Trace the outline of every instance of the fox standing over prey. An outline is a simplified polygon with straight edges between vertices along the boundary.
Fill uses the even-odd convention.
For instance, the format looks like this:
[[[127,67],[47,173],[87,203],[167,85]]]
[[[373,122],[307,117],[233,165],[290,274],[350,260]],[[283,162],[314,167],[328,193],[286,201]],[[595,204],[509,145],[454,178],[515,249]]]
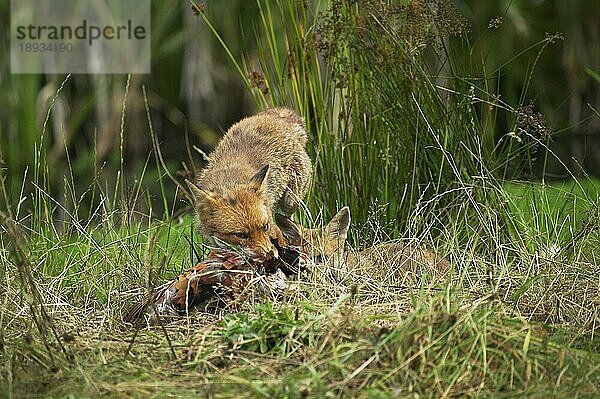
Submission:
[[[194,197],[194,204],[201,233],[206,237],[215,237],[229,244],[235,245],[254,254],[269,257],[278,257],[277,251],[271,239],[283,240],[280,230],[273,221],[273,212],[279,212],[288,217],[292,215],[307,191],[312,169],[310,159],[306,152],[307,133],[302,118],[289,108],[275,108],[266,110],[238,122],[229,129],[208,158],[208,165],[199,174],[195,182],[186,181]]]

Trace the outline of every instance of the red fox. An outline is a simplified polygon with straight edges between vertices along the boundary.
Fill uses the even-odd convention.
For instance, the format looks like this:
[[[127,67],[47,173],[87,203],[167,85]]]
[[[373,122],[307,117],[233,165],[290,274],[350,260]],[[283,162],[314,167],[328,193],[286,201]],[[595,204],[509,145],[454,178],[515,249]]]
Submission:
[[[284,236],[291,245],[299,246],[314,263],[314,267],[327,274],[337,280],[343,279],[345,275],[359,271],[374,277],[378,275],[379,279],[390,283],[413,284],[425,273],[434,276],[441,276],[450,269],[450,262],[434,251],[414,242],[394,242],[379,244],[358,252],[346,248],[346,241],[351,219],[349,207],[345,206],[341,209],[324,228],[307,229],[278,214],[274,217]]]
[[[267,257],[278,257],[277,251],[271,239],[283,240],[280,230],[273,221],[273,212],[280,212],[288,218],[294,213],[308,189],[312,168],[310,159],[306,152],[307,135],[303,119],[289,108],[275,108],[266,110],[238,122],[229,129],[208,158],[208,165],[199,174],[195,182],[186,181],[193,195],[197,219],[201,233],[208,238],[214,237],[228,244],[234,245],[252,254]]]
[[[283,235],[289,244],[299,247],[303,253],[307,254],[308,259],[315,264],[323,264],[346,263],[346,250],[345,245],[350,224],[350,211],[349,207],[345,206],[331,219],[327,225],[321,228],[309,229],[303,227],[295,223],[289,219],[279,214],[275,214],[275,220]]]

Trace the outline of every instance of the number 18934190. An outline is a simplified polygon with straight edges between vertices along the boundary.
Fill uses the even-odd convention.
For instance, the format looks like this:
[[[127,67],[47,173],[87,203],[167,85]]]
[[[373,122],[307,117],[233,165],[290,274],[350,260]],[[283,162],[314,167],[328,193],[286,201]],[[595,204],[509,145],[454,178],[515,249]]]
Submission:
[[[59,52],[57,53],[72,52],[73,50],[73,43],[66,43],[62,42],[58,43],[45,43],[20,43],[19,46],[21,52]]]

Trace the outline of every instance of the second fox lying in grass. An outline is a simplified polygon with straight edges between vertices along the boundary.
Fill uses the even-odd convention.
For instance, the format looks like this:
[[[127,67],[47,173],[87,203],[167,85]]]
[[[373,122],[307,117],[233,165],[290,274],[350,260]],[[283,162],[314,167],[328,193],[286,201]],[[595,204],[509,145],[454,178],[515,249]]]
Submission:
[[[343,207],[324,228],[306,229],[280,215],[276,215],[276,221],[282,232],[290,244],[299,246],[308,256],[320,270],[336,280],[342,280],[352,272],[359,272],[374,276],[381,280],[396,284],[415,284],[424,273],[433,276],[441,276],[450,269],[450,262],[434,251],[414,242],[393,242],[376,245],[359,252],[347,249],[345,245],[351,219],[349,207]]]
[[[228,244],[234,245],[255,255],[277,258],[277,251],[272,242],[272,238],[283,239],[279,230],[272,220],[272,211],[280,212],[289,217],[296,210],[298,203],[306,194],[311,173],[311,162],[305,150],[307,136],[302,118],[290,109],[278,108],[267,110],[242,120],[231,127],[208,158],[208,164],[194,182],[186,181],[194,197],[194,204],[201,233],[207,238],[214,237]]]

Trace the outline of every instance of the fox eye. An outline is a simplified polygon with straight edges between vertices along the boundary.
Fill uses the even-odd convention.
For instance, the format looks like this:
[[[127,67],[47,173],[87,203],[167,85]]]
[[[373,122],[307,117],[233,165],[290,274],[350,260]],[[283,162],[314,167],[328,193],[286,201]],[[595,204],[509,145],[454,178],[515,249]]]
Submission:
[[[245,240],[249,238],[249,235],[246,233],[240,232],[236,232],[238,233],[233,233],[236,237],[240,239]]]
[[[270,227],[269,223],[265,223],[262,227],[263,232],[264,231],[268,231]]]

